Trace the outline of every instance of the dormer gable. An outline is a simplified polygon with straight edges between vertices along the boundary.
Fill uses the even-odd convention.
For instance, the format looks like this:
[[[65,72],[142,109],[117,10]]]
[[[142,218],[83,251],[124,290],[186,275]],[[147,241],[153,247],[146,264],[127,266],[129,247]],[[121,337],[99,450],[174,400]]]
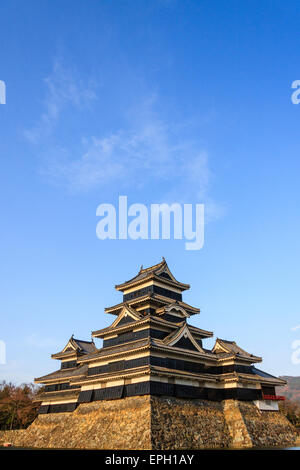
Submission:
[[[211,352],[217,354],[215,355],[225,354],[233,356],[236,358],[242,358],[240,359],[246,360],[252,363],[253,362],[261,362],[262,358],[249,353],[237,345],[235,341],[230,341],[217,338],[214,346]]]
[[[140,314],[133,309],[128,305],[124,305],[120,313],[113,323],[111,324],[110,328],[114,328],[125,325],[125,324],[129,323],[133,323],[141,319],[142,318]]]
[[[74,351],[74,352],[78,350],[79,349],[78,344],[77,346],[74,340],[73,339],[73,335],[69,340],[68,342],[62,351],[63,353],[69,351]]]
[[[173,332],[169,335],[162,341],[165,345],[170,346],[193,350],[199,352],[204,353],[204,351],[200,345],[195,339],[192,334],[187,324],[185,324],[175,332]]]
[[[190,314],[181,306],[176,302],[168,305],[163,308],[164,313],[172,315],[176,317],[178,317],[179,321],[182,320],[182,321],[185,320],[190,317]]]
[[[52,359],[67,360],[75,360],[79,356],[93,352],[97,350],[97,349],[93,341],[87,341],[75,339],[73,334],[63,349],[59,352],[51,355]]]

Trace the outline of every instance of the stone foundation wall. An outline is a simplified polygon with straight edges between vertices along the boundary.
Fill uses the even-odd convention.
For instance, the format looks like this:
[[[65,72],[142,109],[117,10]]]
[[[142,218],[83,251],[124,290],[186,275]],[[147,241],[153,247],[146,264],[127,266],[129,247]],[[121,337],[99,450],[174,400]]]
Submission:
[[[150,431],[151,427],[150,404],[150,396],[142,396],[117,400],[103,401],[81,404],[74,412],[56,413],[39,415],[28,429],[17,431],[10,431],[0,434],[0,442],[11,442],[14,446],[46,448],[74,448],[97,449],[137,449],[144,450],[151,449]]]
[[[253,446],[252,440],[250,436],[246,425],[241,413],[240,407],[240,403],[235,400],[226,400],[223,404],[224,417],[227,425],[230,437],[230,447],[245,447],[245,448]],[[252,404],[253,413],[256,414]]]
[[[231,441],[223,412],[223,407],[221,402],[214,402],[203,400],[192,400],[171,398],[151,397],[151,404],[152,411],[151,432],[152,449],[161,450],[166,450],[212,448],[217,448],[228,447]]]
[[[280,412],[260,411],[256,406],[251,403],[245,402],[238,402],[239,408],[250,438],[254,447],[271,447],[276,446],[285,447],[293,445],[298,438],[298,433],[294,427]]]
[[[64,448],[149,450],[153,449],[164,450],[239,447],[250,447],[293,446],[297,437],[297,432],[284,416],[277,412],[262,412],[251,402],[243,402],[232,400],[221,402],[213,402],[205,400],[197,400],[147,396],[126,397],[118,400],[103,401],[81,404],[74,412],[39,415],[29,428],[25,430],[0,432],[0,443],[10,442],[15,446],[45,448]]]

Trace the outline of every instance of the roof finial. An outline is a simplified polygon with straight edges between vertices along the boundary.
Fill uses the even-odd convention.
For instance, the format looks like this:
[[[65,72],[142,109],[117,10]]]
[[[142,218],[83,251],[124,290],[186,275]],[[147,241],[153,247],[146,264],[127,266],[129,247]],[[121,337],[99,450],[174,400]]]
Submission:
[[[143,265],[141,265],[140,270],[140,271],[143,270]]]
[[[165,261],[165,259],[162,255],[162,260]]]

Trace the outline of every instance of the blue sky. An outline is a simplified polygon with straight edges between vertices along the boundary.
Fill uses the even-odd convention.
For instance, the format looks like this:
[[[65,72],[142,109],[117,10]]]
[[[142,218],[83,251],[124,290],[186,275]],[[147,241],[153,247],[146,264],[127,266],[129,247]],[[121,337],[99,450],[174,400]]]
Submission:
[[[299,79],[300,5],[295,1],[204,1],[154,0],[124,1],[12,0],[1,4],[0,55],[0,79],[6,82],[6,105],[0,105],[1,206],[0,339],[6,343],[7,363],[0,366],[0,378],[20,383],[54,370],[57,366],[49,354],[60,351],[70,336],[89,339],[91,331],[108,325],[113,319],[104,313],[104,308],[119,302],[122,298],[113,286],[134,276],[140,267],[157,263],[164,255],[175,277],[192,285],[183,299],[202,310],[194,325],[214,331],[215,337],[235,340],[243,348],[264,358],[261,368],[275,374],[300,375],[300,365],[291,362],[292,343],[300,338],[299,271],[299,153],[300,107],[291,103],[292,81]],[[205,244],[200,251],[186,251],[183,240],[99,240],[96,236],[96,207],[102,203],[117,204],[119,195],[127,195],[129,203],[205,203]],[[206,346],[211,347],[214,341],[206,340]]]

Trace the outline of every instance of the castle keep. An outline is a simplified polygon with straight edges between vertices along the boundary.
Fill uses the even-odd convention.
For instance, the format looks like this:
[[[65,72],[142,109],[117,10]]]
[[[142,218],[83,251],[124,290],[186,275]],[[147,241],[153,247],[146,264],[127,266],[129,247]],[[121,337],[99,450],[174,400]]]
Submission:
[[[71,337],[62,351],[52,355],[53,359],[60,361],[60,369],[34,380],[44,386],[39,415],[26,430],[0,432],[0,441],[23,447],[58,448],[164,450],[236,447],[290,446],[294,444],[297,437],[295,429],[278,410],[278,402],[282,397],[276,396],[275,387],[286,382],[258,369],[255,365],[260,362],[261,358],[245,351],[233,341],[218,339],[211,350],[205,348],[205,339],[212,337],[212,332],[201,329],[191,325],[191,317],[200,313],[199,309],[185,303],[181,295],[190,286],[176,280],[164,259],[159,264],[145,269],[141,268],[138,274],[130,280],[115,287],[123,294],[122,302],[104,310],[115,317],[110,327],[92,332],[93,337],[103,339],[103,347],[98,349],[92,341],[84,341]]]
[[[284,384],[285,382],[256,368],[255,364],[261,362],[261,358],[246,351],[233,341],[217,339],[211,351],[204,347],[205,339],[211,337],[213,333],[190,325],[193,316],[199,314],[200,310],[184,302],[181,294],[191,286],[176,280],[164,259],[159,264],[145,269],[141,268],[138,274],[127,282],[114,287],[124,295],[121,303],[105,309],[106,313],[116,317],[111,326],[93,332],[92,337],[103,339],[103,347],[98,349],[93,342],[82,341],[71,337],[62,351],[53,354],[52,358],[62,362],[59,370],[34,380],[37,384],[44,384],[45,388],[39,413],[44,414],[66,412],[74,412],[78,405],[96,401],[111,400],[144,395],[208,400],[217,402],[230,399],[254,402],[259,409],[278,411],[278,400],[282,398],[275,395],[275,387]]]

